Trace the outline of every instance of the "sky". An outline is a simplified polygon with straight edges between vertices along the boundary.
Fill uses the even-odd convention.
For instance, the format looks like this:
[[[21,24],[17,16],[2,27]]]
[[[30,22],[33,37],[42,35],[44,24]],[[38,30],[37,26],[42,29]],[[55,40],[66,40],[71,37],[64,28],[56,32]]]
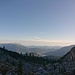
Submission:
[[[20,43],[24,45],[38,45],[42,46],[44,45],[49,46],[53,45],[51,46],[60,45],[66,45],[75,44],[75,0],[0,0],[0,43],[9,43],[13,42]]]

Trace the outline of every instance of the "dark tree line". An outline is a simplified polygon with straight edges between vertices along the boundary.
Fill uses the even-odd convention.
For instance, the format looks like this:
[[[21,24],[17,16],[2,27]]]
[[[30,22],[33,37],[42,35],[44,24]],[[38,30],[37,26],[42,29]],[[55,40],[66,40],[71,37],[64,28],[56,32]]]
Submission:
[[[10,51],[8,51],[8,50],[4,48],[0,48],[0,50],[14,58],[20,60],[18,59],[22,59],[28,62],[32,63],[45,64],[57,62],[55,60],[51,60],[45,59],[42,57],[35,56],[27,53],[24,55],[22,53],[20,54],[16,52]],[[14,63],[13,62],[13,64],[14,64]]]

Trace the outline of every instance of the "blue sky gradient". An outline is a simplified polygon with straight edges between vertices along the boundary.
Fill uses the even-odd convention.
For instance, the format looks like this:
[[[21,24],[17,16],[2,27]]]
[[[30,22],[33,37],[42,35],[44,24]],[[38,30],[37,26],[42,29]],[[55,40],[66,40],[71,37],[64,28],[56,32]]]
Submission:
[[[41,42],[47,42],[49,43],[45,45],[52,45],[51,44],[52,41],[55,42],[53,41],[57,42],[58,44],[59,40],[61,42],[69,42],[69,44],[74,43],[75,39],[75,1],[73,0],[1,0],[0,3],[0,39],[2,43],[2,40],[17,40],[22,41],[20,40],[25,41],[32,41],[31,45],[36,45],[36,43],[33,44],[33,41],[37,42],[37,40],[41,41],[37,44],[44,45],[39,43]],[[54,44],[52,44],[53,45],[57,45],[56,43]],[[61,44],[64,45],[63,43]],[[60,43],[59,45],[61,45]],[[67,45],[66,43],[65,45]]]

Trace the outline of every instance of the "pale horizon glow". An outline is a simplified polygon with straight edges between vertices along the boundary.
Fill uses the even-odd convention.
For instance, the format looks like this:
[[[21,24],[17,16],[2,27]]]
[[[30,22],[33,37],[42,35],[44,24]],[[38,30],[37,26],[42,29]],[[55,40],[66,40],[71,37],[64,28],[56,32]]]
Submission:
[[[39,39],[41,40],[38,39],[36,40],[0,40],[0,44],[5,43],[17,43],[21,44],[25,46],[64,46],[75,45],[75,42],[71,41],[63,40],[64,41],[60,40],[49,40]]]

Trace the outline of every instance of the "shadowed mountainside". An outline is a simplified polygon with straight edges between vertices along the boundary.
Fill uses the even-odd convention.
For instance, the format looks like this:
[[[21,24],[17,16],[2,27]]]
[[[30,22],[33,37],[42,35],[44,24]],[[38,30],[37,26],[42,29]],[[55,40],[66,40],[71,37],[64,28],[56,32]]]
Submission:
[[[70,61],[68,62],[72,61],[75,61],[75,47],[73,47],[69,52],[62,57],[61,56],[60,61]]]
[[[44,53],[45,55],[49,55],[58,56],[63,56],[64,55],[71,50],[72,47],[74,47],[74,45],[69,45],[71,46],[66,46],[59,49],[55,51],[51,52]]]

